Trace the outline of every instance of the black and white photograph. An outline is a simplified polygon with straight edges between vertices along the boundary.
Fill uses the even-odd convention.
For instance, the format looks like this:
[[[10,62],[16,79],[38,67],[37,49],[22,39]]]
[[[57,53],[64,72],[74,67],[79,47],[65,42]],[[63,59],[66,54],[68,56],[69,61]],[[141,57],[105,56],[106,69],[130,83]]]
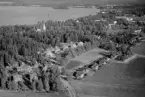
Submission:
[[[145,97],[145,0],[0,0],[0,97]]]

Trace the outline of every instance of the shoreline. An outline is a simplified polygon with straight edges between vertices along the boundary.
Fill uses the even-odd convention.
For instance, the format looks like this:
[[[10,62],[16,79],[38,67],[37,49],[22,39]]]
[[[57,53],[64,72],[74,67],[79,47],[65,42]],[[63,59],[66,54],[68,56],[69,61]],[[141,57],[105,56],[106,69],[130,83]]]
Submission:
[[[125,61],[112,60],[113,63],[117,63],[126,64],[130,63],[131,61],[137,58],[145,58],[145,55],[135,54],[133,54],[133,55],[124,60]]]
[[[0,20],[1,21],[0,26],[17,25],[32,25],[37,24],[38,21],[43,21],[41,20],[48,21],[50,20],[55,21],[65,21],[71,19],[77,19],[81,17],[85,17],[91,15],[95,15],[101,10],[94,8],[90,9],[89,7],[88,9],[82,8],[69,8],[64,10],[60,9],[55,9],[51,7],[45,7],[29,6],[0,6],[0,11],[1,13],[5,13],[6,14],[1,14],[0,17],[1,17]]]
[[[121,61],[115,60],[115,59],[118,55],[115,56],[111,58],[108,58],[111,60],[108,61],[107,59],[102,62],[108,63],[107,64],[103,64],[103,66],[106,65],[105,66],[109,65],[108,66],[112,64],[113,63],[127,64],[128,64],[132,61],[138,58],[145,58],[145,55],[138,54],[132,51],[133,53],[129,55],[127,55],[125,59]],[[132,48],[138,46],[139,43],[139,46],[142,42],[142,41],[136,44],[135,45],[135,46],[130,47]],[[86,66],[81,66],[81,68],[84,68]],[[77,69],[76,69],[74,70],[72,71],[75,72],[76,72]],[[94,73],[93,76],[95,73],[94,71]],[[100,65],[100,64],[99,63],[99,65]],[[92,70],[91,69],[91,71],[92,71]],[[82,79],[83,79],[83,78],[82,77]]]

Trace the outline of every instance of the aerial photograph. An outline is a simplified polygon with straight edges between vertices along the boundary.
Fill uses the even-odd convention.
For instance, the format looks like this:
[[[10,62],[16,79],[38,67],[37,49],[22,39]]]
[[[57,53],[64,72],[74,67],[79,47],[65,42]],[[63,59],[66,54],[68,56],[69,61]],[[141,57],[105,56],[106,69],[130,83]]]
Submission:
[[[0,0],[0,97],[145,97],[145,0]]]

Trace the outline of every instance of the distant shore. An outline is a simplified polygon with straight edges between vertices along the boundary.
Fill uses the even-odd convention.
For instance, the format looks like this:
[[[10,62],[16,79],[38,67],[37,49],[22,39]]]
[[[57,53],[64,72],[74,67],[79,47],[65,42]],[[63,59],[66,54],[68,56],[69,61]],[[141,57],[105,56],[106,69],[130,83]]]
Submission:
[[[93,8],[71,8],[71,7],[68,9],[55,9],[51,7],[46,7],[30,6],[26,7],[28,6],[0,6],[0,14],[1,12],[0,17],[1,17],[0,19],[1,23],[0,21],[0,26],[7,25],[26,25],[24,24],[28,25],[35,24],[39,21],[43,21],[42,20],[46,21],[50,20],[55,21],[64,21],[70,19],[75,19],[81,17],[92,15],[98,14],[96,13],[99,12],[99,9]]]
[[[17,2],[13,2],[7,1],[9,2],[0,1],[0,6],[21,6],[30,7],[28,6],[33,7],[51,7],[55,9],[64,9],[75,8],[79,8],[77,9],[82,8],[92,8],[91,5],[87,7],[88,6],[82,5],[82,7],[81,7],[77,5],[73,5],[59,4],[32,4]],[[94,8],[94,7],[93,6],[93,8]]]

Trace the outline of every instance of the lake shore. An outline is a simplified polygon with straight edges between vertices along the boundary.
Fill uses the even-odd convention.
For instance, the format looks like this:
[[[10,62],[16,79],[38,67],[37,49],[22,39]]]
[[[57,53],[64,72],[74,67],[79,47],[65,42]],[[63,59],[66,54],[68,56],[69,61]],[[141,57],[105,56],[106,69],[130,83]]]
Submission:
[[[47,7],[31,6],[0,6],[0,14],[1,12],[0,17],[1,17],[0,20],[1,21],[0,26],[5,25],[13,25],[17,24],[22,25],[28,24],[26,25],[32,24],[32,25],[37,23],[38,21],[42,21],[42,20],[46,21],[50,20],[57,21],[64,21],[69,19],[73,19],[86,16],[90,15],[94,15],[98,13],[99,11],[99,9],[93,8],[71,8],[63,10],[61,9],[54,9],[51,7]]]

